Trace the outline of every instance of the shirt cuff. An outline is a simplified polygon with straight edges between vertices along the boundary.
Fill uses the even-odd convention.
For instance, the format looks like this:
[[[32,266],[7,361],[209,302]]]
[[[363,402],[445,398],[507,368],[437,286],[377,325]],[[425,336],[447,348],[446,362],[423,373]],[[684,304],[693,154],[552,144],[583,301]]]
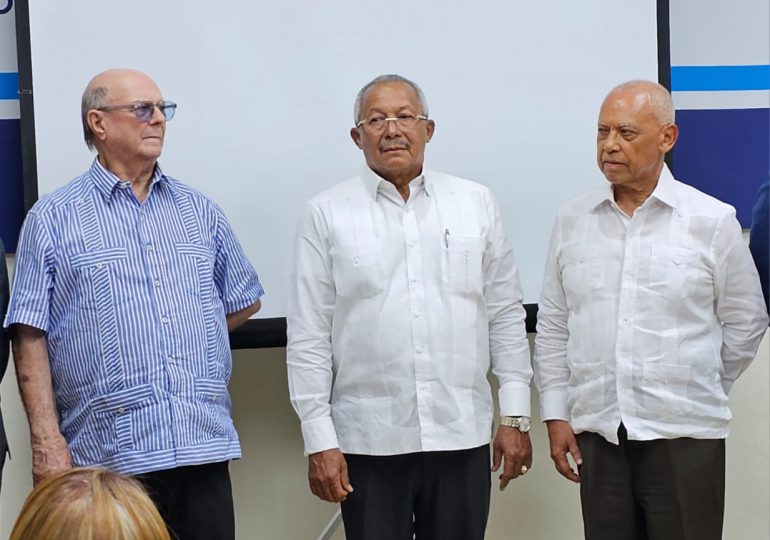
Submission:
[[[501,416],[531,416],[530,395],[530,387],[521,383],[511,382],[502,385],[498,391],[499,407]]]
[[[240,298],[223,301],[224,309],[226,314],[231,314],[251,306],[257,302],[264,294],[261,284],[256,283],[256,285],[247,290]]]
[[[553,420],[561,420],[570,421],[570,414],[567,395],[565,391],[552,391],[540,393],[540,409],[542,421]]]
[[[303,438],[305,445],[305,456],[318,452],[335,448],[339,448],[339,445],[335,429],[331,417],[323,417],[302,423],[301,427]]]
[[[23,310],[17,310],[15,311],[9,311],[3,323],[3,328],[8,329],[15,324],[21,324],[33,327],[46,332],[48,331],[48,318],[46,313]]]

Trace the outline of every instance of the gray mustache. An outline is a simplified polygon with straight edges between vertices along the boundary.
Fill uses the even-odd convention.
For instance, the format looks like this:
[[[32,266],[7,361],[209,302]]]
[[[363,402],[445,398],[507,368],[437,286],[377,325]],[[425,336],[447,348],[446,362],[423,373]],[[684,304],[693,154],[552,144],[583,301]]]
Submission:
[[[379,151],[384,151],[398,149],[409,149],[409,145],[407,141],[401,140],[396,140],[394,141],[389,141],[386,143],[379,146]]]

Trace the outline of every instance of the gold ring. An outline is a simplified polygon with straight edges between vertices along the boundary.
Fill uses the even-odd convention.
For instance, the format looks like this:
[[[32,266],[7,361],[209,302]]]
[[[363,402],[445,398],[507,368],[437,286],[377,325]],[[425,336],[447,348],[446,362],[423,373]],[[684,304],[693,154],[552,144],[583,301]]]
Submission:
[[[528,468],[526,465],[523,465],[521,468],[521,473],[522,475],[527,473],[529,469]]]

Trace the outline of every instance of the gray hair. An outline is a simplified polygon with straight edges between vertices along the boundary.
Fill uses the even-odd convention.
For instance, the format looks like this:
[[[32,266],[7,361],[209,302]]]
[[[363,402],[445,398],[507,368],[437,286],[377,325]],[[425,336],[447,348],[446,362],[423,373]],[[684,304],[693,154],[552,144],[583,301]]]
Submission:
[[[663,86],[658,83],[647,80],[640,79],[622,83],[611,90],[610,94],[620,91],[633,90],[640,90],[646,94],[652,107],[654,115],[661,125],[673,124],[675,119],[675,111],[671,93]]]
[[[96,109],[105,105],[108,92],[107,88],[103,86],[98,86],[92,87],[89,85],[83,93],[81,103],[81,116],[85,143],[90,150],[94,150],[96,139],[88,123],[88,111]]]
[[[411,87],[417,93],[422,115],[429,116],[428,104],[422,89],[414,82],[402,76],[395,74],[385,74],[377,77],[365,85],[357,94],[354,105],[354,124],[357,124],[360,120],[361,107],[364,94],[372,87],[379,84],[391,82],[396,82],[405,84]]]

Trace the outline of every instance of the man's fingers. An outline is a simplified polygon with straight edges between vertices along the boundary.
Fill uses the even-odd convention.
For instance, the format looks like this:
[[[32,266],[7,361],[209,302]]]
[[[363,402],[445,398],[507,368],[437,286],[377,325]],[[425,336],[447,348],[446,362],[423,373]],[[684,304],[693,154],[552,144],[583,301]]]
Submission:
[[[582,455],[579,447],[575,438],[573,437],[569,442],[569,451],[574,461],[578,465],[582,465]]]
[[[496,472],[499,468],[501,463],[502,455],[502,450],[499,445],[495,444],[493,448],[493,454],[492,469],[491,467],[492,472]]]
[[[343,489],[348,493],[353,493],[353,488],[349,481],[347,464],[343,461],[341,468],[340,474],[340,478]]]
[[[562,454],[554,459],[555,465],[558,472],[568,479],[574,482],[579,482],[579,477],[571,467],[566,454]]]

